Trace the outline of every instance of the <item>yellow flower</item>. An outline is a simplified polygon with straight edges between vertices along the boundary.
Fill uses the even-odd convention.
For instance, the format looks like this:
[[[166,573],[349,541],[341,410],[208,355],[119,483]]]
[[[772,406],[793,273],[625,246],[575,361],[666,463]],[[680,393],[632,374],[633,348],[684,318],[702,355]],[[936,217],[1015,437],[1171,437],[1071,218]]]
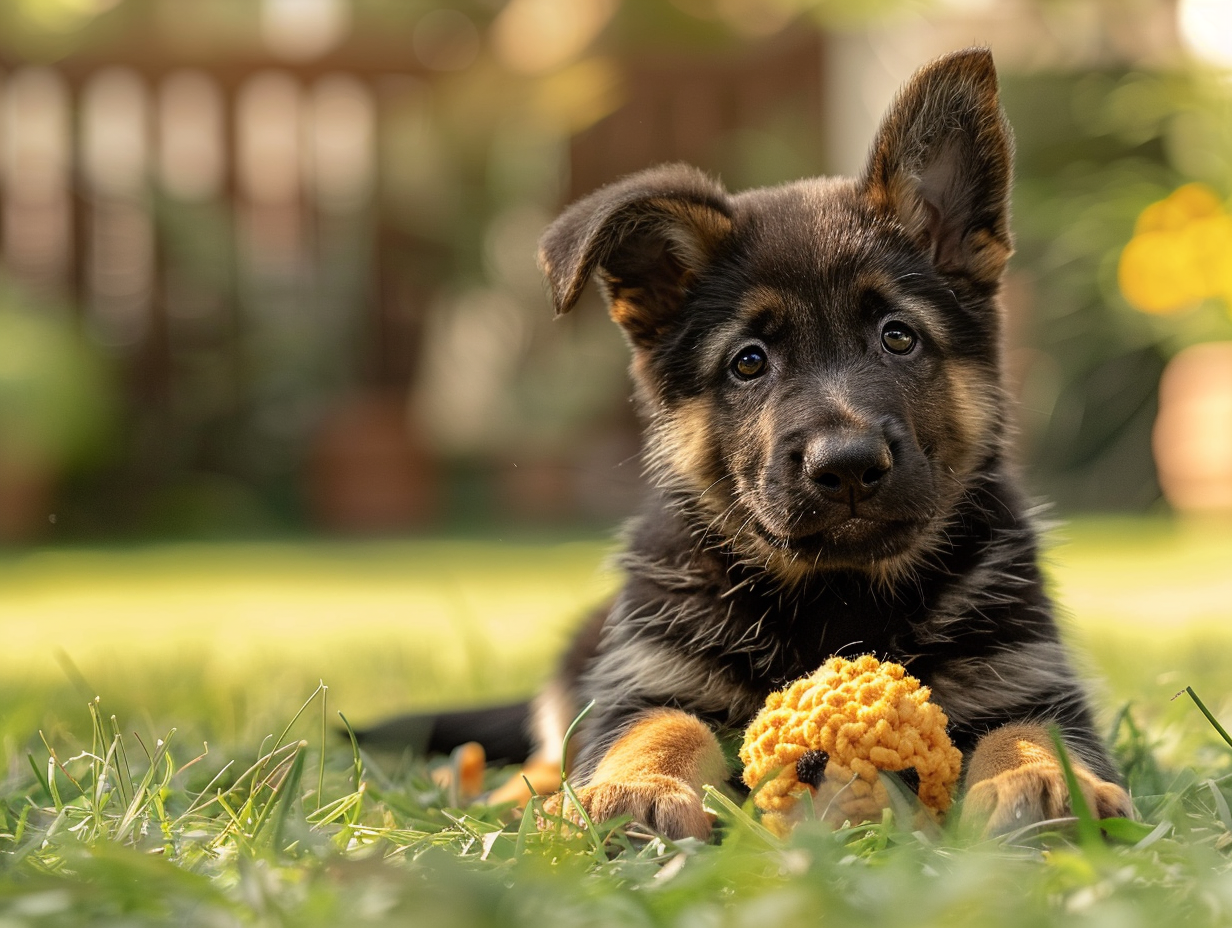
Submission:
[[[1213,297],[1228,298],[1232,293],[1232,218],[1215,192],[1205,185],[1193,183],[1180,187],[1166,198],[1144,208],[1135,225],[1135,235],[1122,251],[1118,268],[1118,281],[1122,294],[1136,308],[1144,312],[1161,314],[1179,311]]]

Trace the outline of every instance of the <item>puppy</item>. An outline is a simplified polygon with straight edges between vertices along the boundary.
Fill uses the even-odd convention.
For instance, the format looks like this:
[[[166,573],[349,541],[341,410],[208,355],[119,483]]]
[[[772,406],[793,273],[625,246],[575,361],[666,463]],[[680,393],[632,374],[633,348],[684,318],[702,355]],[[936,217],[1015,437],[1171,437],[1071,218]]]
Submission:
[[[709,834],[700,786],[729,776],[720,740],[739,733],[772,690],[814,670],[832,654],[869,652],[904,663],[946,711],[967,772],[964,811],[993,833],[1068,813],[1068,791],[1046,727],[1058,725],[1090,807],[1101,817],[1130,814],[1130,800],[1093,725],[1092,712],[1060,640],[1039,562],[1037,530],[1007,458],[1009,407],[1003,373],[999,287],[1012,247],[1008,216],[1012,145],[990,52],[978,48],[947,55],[910,78],[884,117],[861,177],[812,179],[734,194],[691,166],[663,165],[604,187],[569,207],[541,238],[540,261],[558,314],[570,311],[593,276],[630,345],[636,401],[646,425],[645,453],[654,499],[629,528],[622,591],[584,628],[558,677],[534,705],[537,751],[528,769],[539,787],[554,787],[562,733],[579,708],[595,701],[574,739],[570,776],[592,819],[628,814],[672,837]]]

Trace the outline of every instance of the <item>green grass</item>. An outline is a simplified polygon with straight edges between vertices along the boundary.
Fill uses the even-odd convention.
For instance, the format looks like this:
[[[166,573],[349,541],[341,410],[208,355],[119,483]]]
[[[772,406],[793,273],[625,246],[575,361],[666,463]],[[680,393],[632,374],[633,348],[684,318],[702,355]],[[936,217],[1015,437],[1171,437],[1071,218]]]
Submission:
[[[358,755],[342,735],[339,711],[359,723],[408,706],[472,702],[523,694],[536,686],[578,614],[613,587],[614,577],[598,570],[606,544],[391,543],[356,545],[179,546],[111,551],[46,551],[8,555],[0,569],[0,926],[278,925],[776,926],[780,924],[987,926],[1232,924],[1232,750],[1183,689],[1192,685],[1216,720],[1229,721],[1232,533],[1227,526],[1126,521],[1077,523],[1052,555],[1057,594],[1070,608],[1069,631],[1103,685],[1102,702],[1142,820],[1093,838],[1089,822],[1061,822],[996,841],[978,841],[954,825],[922,832],[892,820],[836,833],[805,825],[784,844],[719,793],[709,797],[724,837],[719,845],[668,842],[618,824],[585,831],[504,821],[501,809],[460,806],[420,760]]]
[[[0,698],[24,718],[0,718],[0,761],[7,761],[5,735],[21,739],[39,727],[59,727],[94,696],[153,738],[167,725],[189,726],[204,737],[246,740],[288,716],[321,679],[330,684],[333,699],[358,725],[411,706],[454,705],[523,696],[541,683],[581,613],[613,590],[615,578],[600,568],[612,545],[599,540],[561,544],[442,541],[335,544],[172,545],[116,550],[44,550],[0,559]]]

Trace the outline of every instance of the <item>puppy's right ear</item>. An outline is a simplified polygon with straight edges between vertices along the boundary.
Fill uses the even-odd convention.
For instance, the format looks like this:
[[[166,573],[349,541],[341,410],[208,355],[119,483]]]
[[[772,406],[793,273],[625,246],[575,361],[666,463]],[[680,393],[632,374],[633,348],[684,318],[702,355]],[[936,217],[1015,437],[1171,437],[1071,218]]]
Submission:
[[[685,165],[675,164],[649,169],[602,188],[573,204],[549,227],[540,240],[539,263],[548,280],[557,315],[568,312],[575,305],[589,276],[597,272],[612,318],[620,324],[636,347],[651,347],[680,308],[689,284],[711,261],[732,230],[730,205],[725,189],[700,171]]]
[[[998,99],[997,73],[989,49],[976,47],[952,53],[924,66],[904,85],[887,112],[873,145],[862,186],[876,209],[895,218],[930,255],[938,271],[988,286],[997,283],[1013,250],[1009,226],[1009,197],[1012,169],[1012,135]]]

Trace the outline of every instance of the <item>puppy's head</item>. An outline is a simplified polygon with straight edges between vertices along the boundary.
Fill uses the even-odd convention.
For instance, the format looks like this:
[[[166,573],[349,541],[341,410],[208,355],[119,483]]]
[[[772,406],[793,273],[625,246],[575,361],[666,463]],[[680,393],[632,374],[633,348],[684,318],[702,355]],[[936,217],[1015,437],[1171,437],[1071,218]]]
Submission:
[[[996,290],[1012,248],[1007,223],[1012,140],[998,102],[995,69],[986,49],[951,54],[923,68],[906,84],[884,118],[862,177],[814,179],[732,195],[696,169],[676,164],[652,169],[601,189],[568,208],[541,239],[540,258],[559,314],[572,309],[588,277],[595,275],[631,346],[636,393],[649,423],[648,458],[652,473],[672,497],[734,551],[790,582],[817,570],[854,569],[889,578],[927,551],[981,464],[997,452],[1003,431]]]

